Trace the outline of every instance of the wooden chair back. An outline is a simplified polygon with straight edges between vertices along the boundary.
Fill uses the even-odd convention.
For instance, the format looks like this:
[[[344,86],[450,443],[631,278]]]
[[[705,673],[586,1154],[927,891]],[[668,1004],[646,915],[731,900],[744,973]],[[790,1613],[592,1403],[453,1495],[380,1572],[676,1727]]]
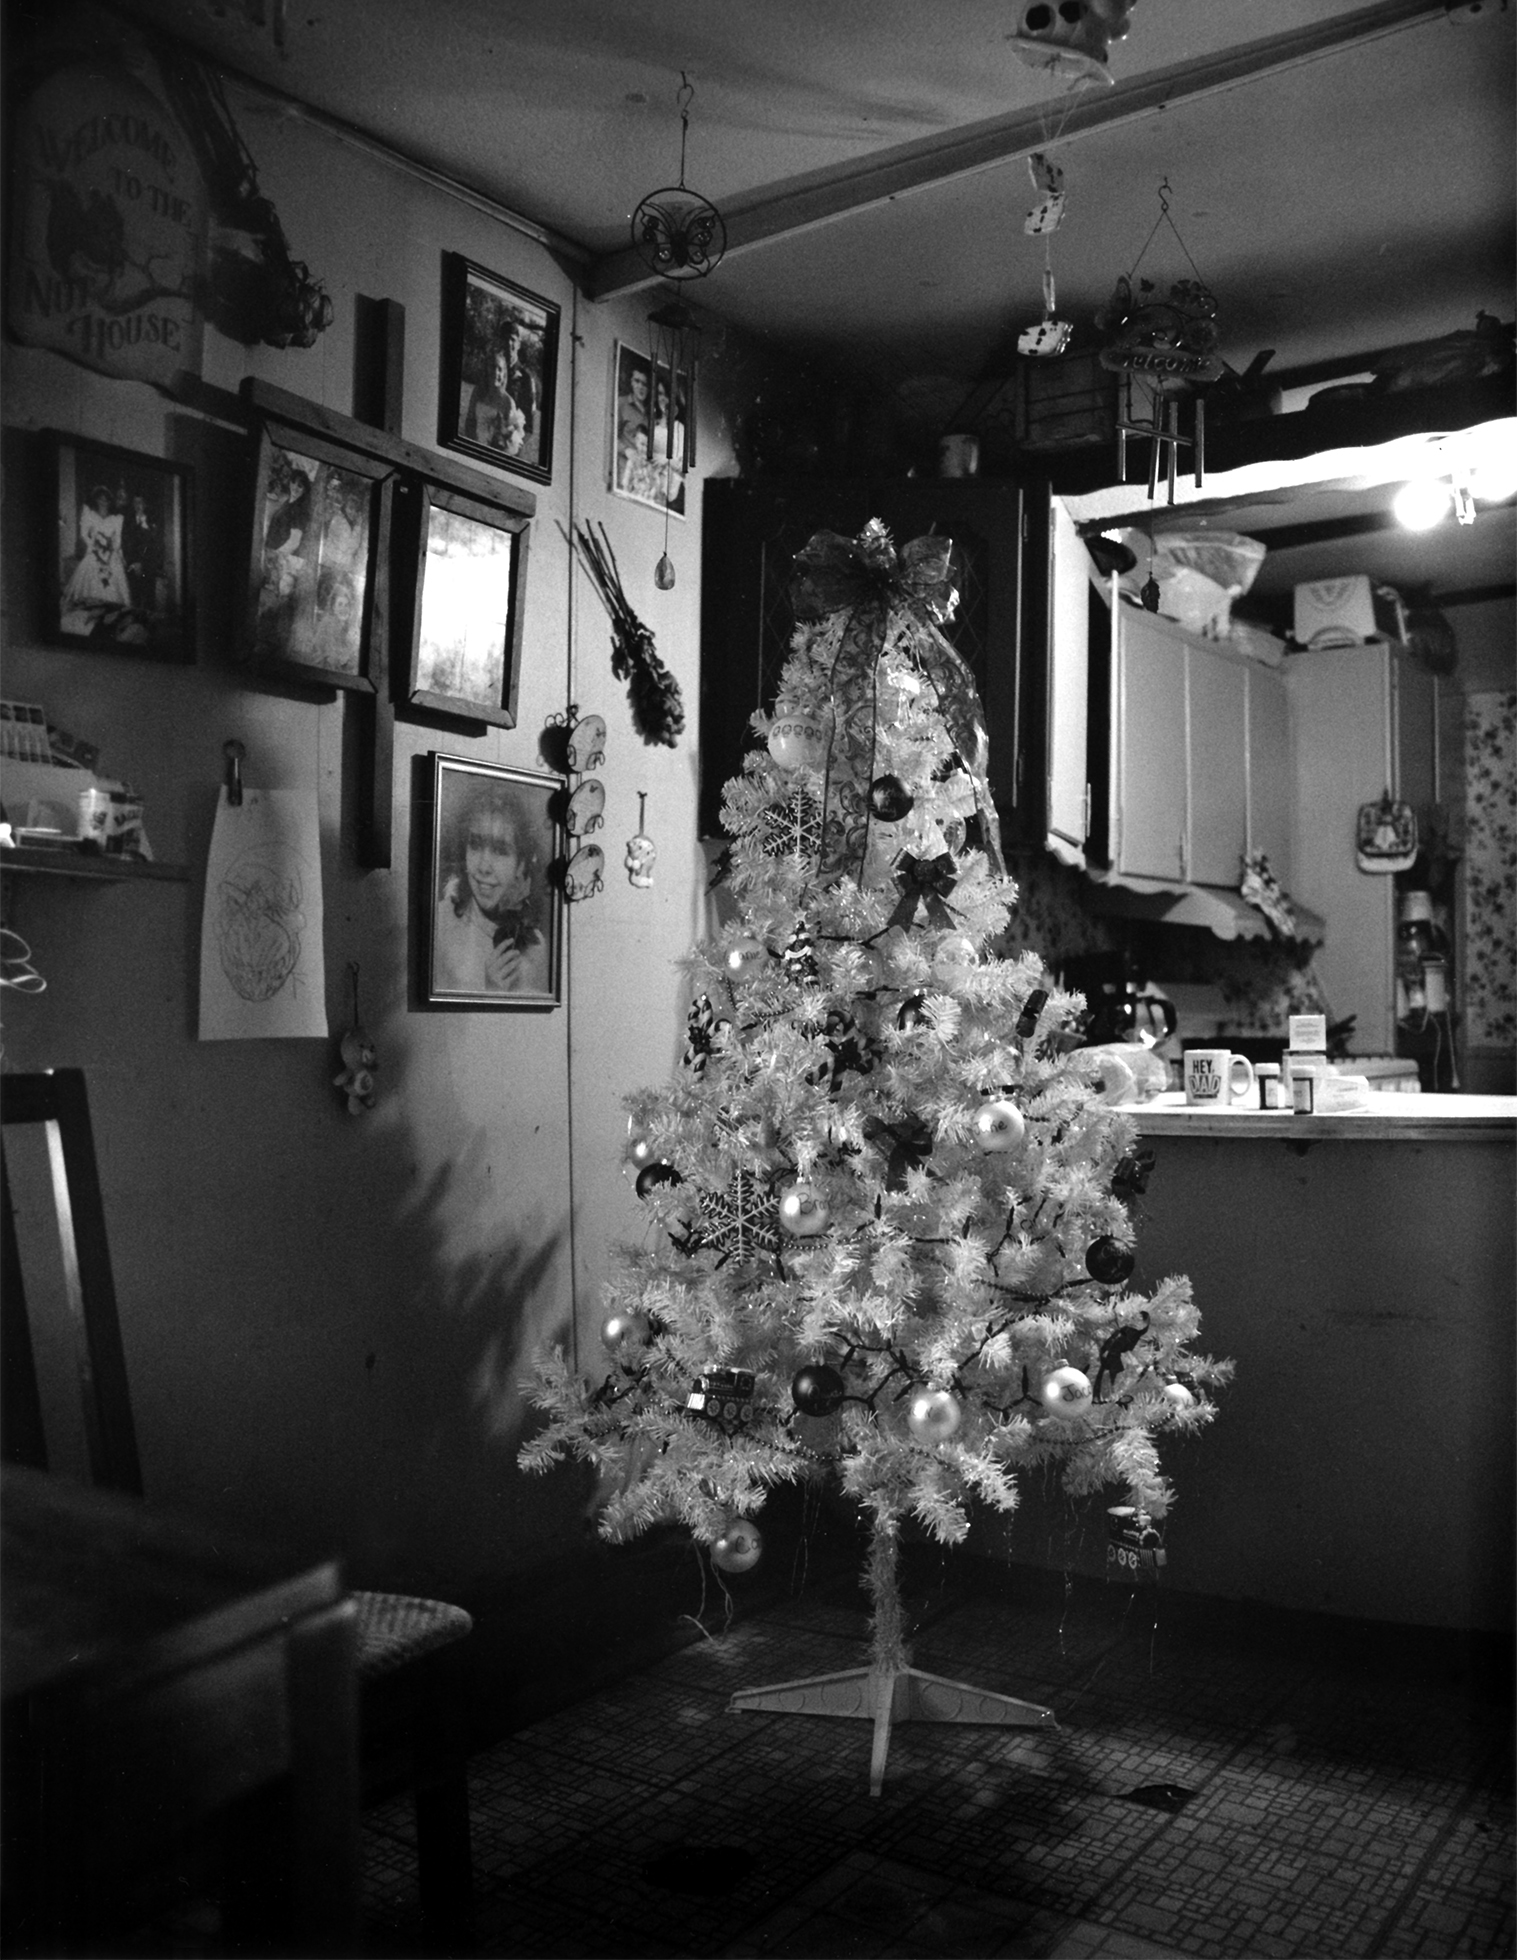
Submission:
[[[84,1073],[75,1067],[37,1073],[0,1075],[0,1137],[15,1124],[41,1126],[45,1134],[73,1355],[77,1373],[90,1478],[97,1485],[141,1496],[143,1487]],[[11,1187],[0,1141],[0,1457],[44,1470],[49,1467],[43,1412]]]

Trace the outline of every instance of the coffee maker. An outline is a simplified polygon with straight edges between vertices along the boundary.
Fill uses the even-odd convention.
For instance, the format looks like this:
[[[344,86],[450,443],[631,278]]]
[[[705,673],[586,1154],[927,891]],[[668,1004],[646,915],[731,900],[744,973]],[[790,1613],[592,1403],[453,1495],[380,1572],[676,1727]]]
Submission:
[[[1082,1032],[1084,1044],[1138,1043],[1154,1048],[1176,1032],[1177,1020],[1174,1004],[1155,988],[1139,980],[1127,953],[1119,951],[1074,956],[1061,963],[1060,978],[1064,988],[1084,994],[1088,1008]]]

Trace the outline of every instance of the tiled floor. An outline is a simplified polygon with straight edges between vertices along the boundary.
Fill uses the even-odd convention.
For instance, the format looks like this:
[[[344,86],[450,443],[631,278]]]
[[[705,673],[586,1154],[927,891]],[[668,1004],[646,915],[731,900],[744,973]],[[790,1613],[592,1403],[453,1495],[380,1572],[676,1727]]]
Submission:
[[[1511,1702],[1357,1658],[1331,1663],[1285,1644],[1219,1642],[1184,1624],[1162,1593],[1085,1589],[1065,1602],[1018,1599],[1013,1572],[988,1584],[956,1582],[951,1559],[915,1606],[914,1663],[925,1671],[1051,1705],[1059,1727],[1043,1731],[912,1723],[895,1731],[882,1795],[868,1795],[869,1725],[860,1721],[728,1710],[732,1691],[860,1665],[867,1631],[854,1584],[838,1581],[703,1638],[584,1702],[520,1730],[471,1762],[478,1951],[485,1956],[1120,1956],[1514,1955]],[[418,1953],[414,1858],[406,1803],[373,1810],[365,1819],[367,1937],[378,1955]]]

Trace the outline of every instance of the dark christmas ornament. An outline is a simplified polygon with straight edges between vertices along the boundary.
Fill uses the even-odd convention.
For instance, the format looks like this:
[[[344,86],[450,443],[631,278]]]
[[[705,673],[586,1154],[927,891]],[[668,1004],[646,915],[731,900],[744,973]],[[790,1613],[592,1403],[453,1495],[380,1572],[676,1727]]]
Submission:
[[[1125,1201],[1145,1193],[1155,1165],[1155,1156],[1153,1150],[1140,1148],[1118,1161],[1112,1172],[1112,1195]]]
[[[887,928],[898,926],[908,930],[913,926],[919,905],[924,909],[926,922],[929,927],[945,929],[952,927],[955,920],[945,900],[956,884],[957,870],[951,855],[945,852],[930,860],[921,859],[910,853],[904,853],[899,861],[897,876],[900,899],[887,922]]]
[[[852,1019],[838,1009],[828,1011],[823,1030],[830,1061],[819,1064],[806,1073],[805,1081],[815,1086],[830,1076],[829,1093],[836,1094],[843,1074],[850,1070],[860,1074],[872,1073],[876,1059],[873,1047]]]
[[[919,992],[907,997],[902,1003],[897,1015],[897,1027],[902,1031],[910,1031],[923,1024],[924,1019],[923,1010],[925,997]]]
[[[1109,1236],[1101,1236],[1091,1241],[1086,1253],[1086,1267],[1092,1278],[1105,1285],[1116,1285],[1125,1281],[1133,1272],[1136,1261],[1133,1252]]]
[[[1039,1018],[1047,1004],[1048,996],[1046,989],[1035,989],[1028,995],[1016,1024],[1016,1034],[1020,1039],[1029,1040],[1036,1034]]]
[[[846,1387],[843,1375],[826,1363],[814,1363],[802,1367],[793,1378],[791,1386],[792,1397],[798,1412],[812,1417],[825,1418],[835,1413],[845,1399]]]
[[[900,778],[892,774],[884,774],[873,780],[868,791],[868,802],[871,813],[882,822],[894,823],[906,816],[914,806],[914,798]]]
[[[904,1188],[908,1171],[926,1163],[932,1152],[932,1131],[924,1120],[914,1115],[909,1115],[894,1123],[871,1117],[864,1122],[864,1136],[886,1156],[886,1183],[888,1189],[897,1190]]]
[[[1123,1371],[1126,1356],[1134,1350],[1148,1330],[1150,1323],[1150,1315],[1145,1310],[1141,1323],[1118,1328],[1099,1348],[1097,1371],[1093,1387],[1095,1397],[1101,1400],[1103,1381],[1114,1390],[1118,1376]]]
[[[672,1164],[662,1161],[656,1161],[645,1165],[638,1173],[635,1182],[635,1189],[638,1197],[647,1198],[653,1190],[663,1185],[674,1185],[683,1182],[681,1176]]]

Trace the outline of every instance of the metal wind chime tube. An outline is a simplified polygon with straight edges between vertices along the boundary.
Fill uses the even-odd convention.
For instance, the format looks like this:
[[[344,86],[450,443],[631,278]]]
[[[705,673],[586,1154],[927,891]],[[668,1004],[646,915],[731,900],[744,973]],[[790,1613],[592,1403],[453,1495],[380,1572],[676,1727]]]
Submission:
[[[663,591],[675,586],[675,570],[668,551],[668,528],[675,476],[683,477],[688,469],[700,332],[693,311],[679,293],[681,283],[708,276],[726,253],[726,227],[717,207],[685,184],[690,105],[695,91],[683,70],[677,100],[681,121],[679,183],[650,192],[638,205],[631,218],[631,241],[642,262],[668,285],[668,297],[648,315],[654,420],[648,451],[653,455],[658,433],[658,402],[660,383],[665,389],[661,464],[665,515],[664,548],[655,570],[655,584]]]

